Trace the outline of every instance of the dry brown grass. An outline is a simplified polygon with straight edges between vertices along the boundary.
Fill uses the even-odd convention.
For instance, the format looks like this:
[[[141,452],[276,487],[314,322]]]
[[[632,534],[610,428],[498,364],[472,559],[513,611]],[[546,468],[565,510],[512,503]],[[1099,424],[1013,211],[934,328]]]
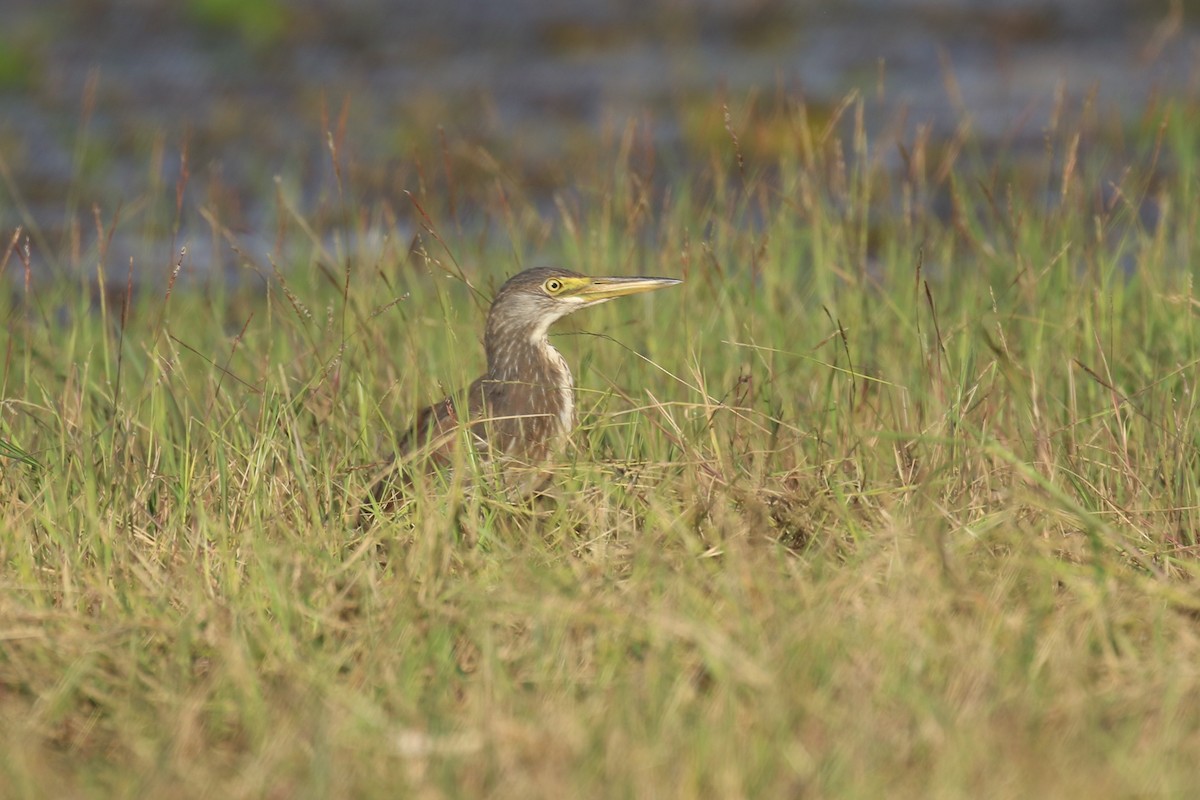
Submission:
[[[1195,365],[1200,354],[1191,258],[1198,214],[1193,111],[1182,107],[1139,148],[1076,150],[1076,130],[1051,130],[1044,163],[978,163],[972,141],[903,140],[905,168],[891,171],[853,122],[854,102],[818,130],[797,106],[729,118],[744,154],[723,138],[708,170],[687,177],[656,173],[627,146],[578,170],[583,200],[562,200],[549,220],[502,180],[455,192],[506,235],[500,246],[453,223],[435,181],[414,197],[416,240],[378,242],[376,225],[399,214],[386,205],[344,209],[350,228],[326,231],[296,211],[282,216],[280,240],[299,260],[279,272],[245,254],[271,290],[256,296],[220,287],[136,296],[128,314],[37,283],[7,300],[0,478],[0,777],[13,795],[425,796],[1190,796],[1200,753]],[[412,513],[360,531],[346,519],[410,410],[477,371],[480,307],[455,274],[484,292],[515,268],[509,248],[588,271],[683,275],[681,291],[592,311],[582,325],[605,335],[558,337],[580,383],[581,425],[555,501],[530,510],[455,483],[420,497]],[[4,257],[9,275],[21,270],[20,247]]]

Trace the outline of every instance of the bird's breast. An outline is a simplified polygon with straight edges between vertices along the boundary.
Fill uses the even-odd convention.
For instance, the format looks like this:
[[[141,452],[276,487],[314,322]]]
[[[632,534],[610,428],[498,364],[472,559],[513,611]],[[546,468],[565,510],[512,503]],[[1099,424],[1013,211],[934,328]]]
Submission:
[[[560,405],[558,415],[559,432],[557,436],[560,440],[559,445],[563,444],[575,425],[575,399],[572,373],[565,359],[555,348],[548,347],[557,361],[560,373],[558,384],[559,399]]]
[[[487,426],[487,437],[492,456],[505,456],[530,463],[545,461],[561,449],[574,426],[575,406],[573,379],[566,361],[558,351],[544,341],[540,344],[502,351],[490,367],[487,382],[487,415],[491,421]]]

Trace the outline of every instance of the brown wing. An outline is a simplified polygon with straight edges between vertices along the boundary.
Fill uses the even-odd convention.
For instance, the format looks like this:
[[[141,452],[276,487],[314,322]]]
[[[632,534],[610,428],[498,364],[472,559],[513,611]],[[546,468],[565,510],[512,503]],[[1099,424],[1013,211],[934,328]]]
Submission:
[[[487,440],[483,422],[489,404],[485,395],[492,393],[485,389],[484,379],[480,378],[473,382],[464,393],[447,397],[421,410],[406,433],[399,439],[397,452],[390,460],[382,475],[373,486],[369,496],[360,509],[360,523],[364,513],[369,514],[376,503],[385,512],[394,511],[402,504],[406,488],[411,482],[414,474],[447,467],[455,462],[454,451],[463,442],[460,432],[465,404],[465,417],[476,421],[471,424],[472,434],[482,441]]]

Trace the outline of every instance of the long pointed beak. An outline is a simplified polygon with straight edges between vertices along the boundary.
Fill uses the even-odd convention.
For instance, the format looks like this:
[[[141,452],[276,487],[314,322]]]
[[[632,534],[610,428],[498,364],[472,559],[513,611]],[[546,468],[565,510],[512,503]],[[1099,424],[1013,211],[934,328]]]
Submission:
[[[589,303],[598,303],[617,297],[652,291],[682,283],[682,280],[657,277],[600,277],[592,278],[590,283],[579,291],[578,296],[583,298]]]

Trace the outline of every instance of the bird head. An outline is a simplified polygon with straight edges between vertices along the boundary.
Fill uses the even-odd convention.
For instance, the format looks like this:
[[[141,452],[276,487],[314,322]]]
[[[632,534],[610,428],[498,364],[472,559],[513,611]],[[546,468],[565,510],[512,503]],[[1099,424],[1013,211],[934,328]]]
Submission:
[[[591,277],[558,267],[543,267],[526,270],[509,279],[496,294],[488,317],[488,337],[522,337],[534,345],[545,339],[549,327],[557,320],[580,309],[600,304],[617,297],[650,291],[681,283],[678,279],[651,277]]]

